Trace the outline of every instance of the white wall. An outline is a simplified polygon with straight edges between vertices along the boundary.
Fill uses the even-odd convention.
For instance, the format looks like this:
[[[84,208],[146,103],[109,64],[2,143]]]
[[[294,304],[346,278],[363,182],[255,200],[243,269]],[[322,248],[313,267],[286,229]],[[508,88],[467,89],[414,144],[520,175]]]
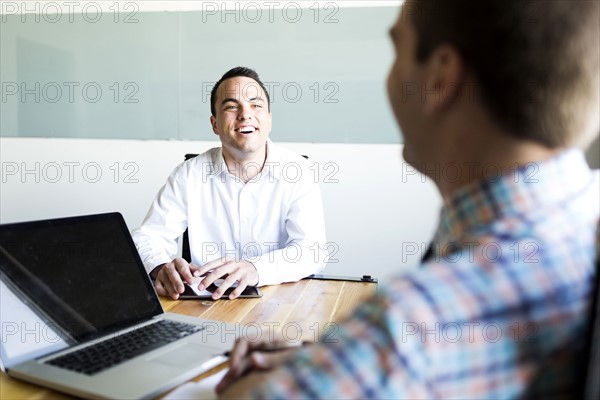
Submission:
[[[173,168],[182,160],[185,153],[196,153],[217,145],[217,142],[60,139],[0,138],[0,159],[2,167],[0,202],[0,222],[4,223],[94,213],[120,211],[131,229],[140,224],[151,201]],[[325,271],[330,274],[359,276],[368,273],[381,279],[401,270],[415,265],[421,254],[414,249],[424,246],[432,234],[437,220],[440,199],[433,185],[423,181],[420,175],[411,173],[412,169],[401,162],[401,145],[328,144],[285,143],[280,145],[310,156],[311,161],[319,163],[318,175],[323,197],[330,250],[340,248]]]

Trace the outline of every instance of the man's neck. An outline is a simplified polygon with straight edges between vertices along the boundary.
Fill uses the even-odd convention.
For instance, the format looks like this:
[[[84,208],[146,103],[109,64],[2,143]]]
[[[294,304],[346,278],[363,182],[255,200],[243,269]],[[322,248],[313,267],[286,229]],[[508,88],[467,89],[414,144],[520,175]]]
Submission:
[[[265,164],[268,150],[266,143],[262,150],[254,153],[241,153],[237,154],[233,152],[230,152],[223,148],[223,156],[229,173],[234,175],[245,183],[247,183],[258,175],[262,170]]]
[[[531,140],[526,140],[513,136],[491,124],[470,125],[464,124],[461,129],[453,129],[449,128],[442,143],[433,163],[436,167],[430,171],[425,171],[436,183],[443,197],[447,198],[459,188],[474,182],[497,179],[501,176],[506,176],[514,173],[515,169],[545,160],[557,154],[563,149],[552,149]]]
[[[509,176],[514,175],[516,169],[527,167],[532,164],[546,160],[555,155],[559,150],[553,150],[545,148],[536,144],[526,144],[513,148],[503,148],[504,153],[491,157],[465,157],[461,159],[450,162],[441,162],[439,170],[435,172],[439,175],[434,179],[443,197],[447,198],[453,194],[457,189],[475,182],[490,181],[495,180],[503,176]]]

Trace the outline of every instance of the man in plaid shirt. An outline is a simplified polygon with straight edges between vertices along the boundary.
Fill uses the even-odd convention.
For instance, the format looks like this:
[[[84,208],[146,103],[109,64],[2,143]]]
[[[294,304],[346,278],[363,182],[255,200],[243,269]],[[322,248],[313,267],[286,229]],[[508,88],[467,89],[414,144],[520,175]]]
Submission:
[[[222,397],[288,398],[472,398],[573,397],[577,392],[577,362],[582,354],[594,277],[595,245],[600,209],[598,174],[590,170],[581,152],[599,132],[599,10],[597,1],[548,1],[533,3],[511,0],[418,1],[406,2],[390,33],[397,55],[388,79],[388,95],[404,138],[404,159],[435,182],[445,201],[431,251],[419,269],[397,277],[341,324],[336,335],[297,350],[274,353],[259,352],[271,344],[239,341],[232,354],[230,371],[216,389]]]

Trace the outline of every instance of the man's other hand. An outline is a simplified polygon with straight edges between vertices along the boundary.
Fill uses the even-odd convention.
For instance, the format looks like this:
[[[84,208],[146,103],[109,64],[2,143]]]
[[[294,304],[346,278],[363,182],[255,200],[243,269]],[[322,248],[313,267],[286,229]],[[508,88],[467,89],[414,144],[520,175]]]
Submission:
[[[191,285],[193,282],[194,277],[199,277],[201,274],[200,267],[189,263],[182,258],[177,258],[158,267],[159,268],[154,285],[157,293],[161,296],[170,297],[174,300],[179,299],[180,294],[184,292],[185,289],[184,282]]]

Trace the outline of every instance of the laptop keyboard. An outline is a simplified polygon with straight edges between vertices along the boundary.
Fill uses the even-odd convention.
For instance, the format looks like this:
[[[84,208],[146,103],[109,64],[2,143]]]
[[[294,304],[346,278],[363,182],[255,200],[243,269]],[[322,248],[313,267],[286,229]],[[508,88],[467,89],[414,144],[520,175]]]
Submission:
[[[167,320],[161,320],[158,322],[84,348],[80,350],[46,361],[46,363],[62,368],[89,375],[93,375],[113,366],[190,335],[203,330],[200,326]]]

